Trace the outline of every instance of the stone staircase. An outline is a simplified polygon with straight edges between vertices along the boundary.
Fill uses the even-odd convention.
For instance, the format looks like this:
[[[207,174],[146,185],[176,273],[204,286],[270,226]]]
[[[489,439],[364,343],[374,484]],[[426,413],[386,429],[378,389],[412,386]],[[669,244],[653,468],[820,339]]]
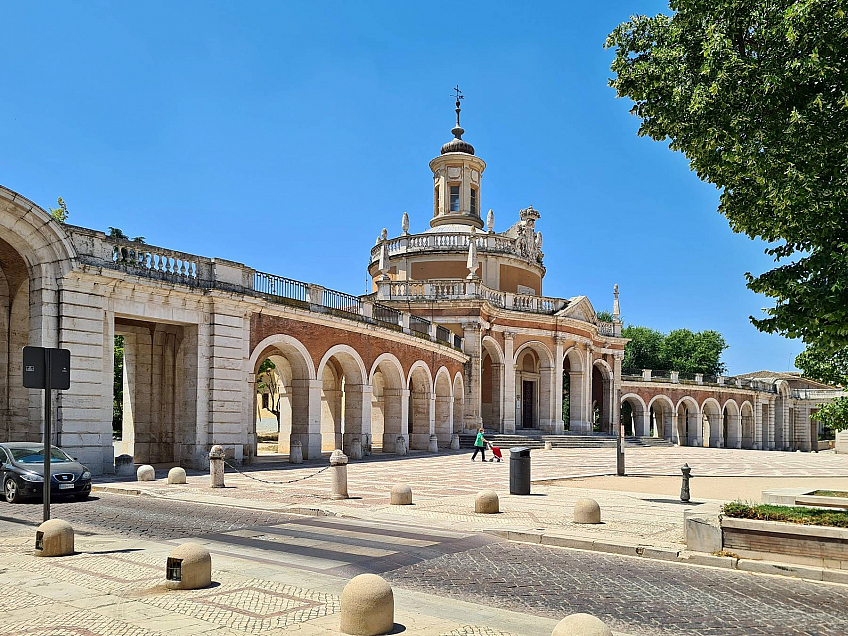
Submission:
[[[493,445],[506,450],[512,447],[522,446],[532,449],[543,449],[546,442],[550,442],[554,448],[616,448],[616,441],[614,436],[606,434],[576,434],[567,433],[560,435],[546,434],[534,429],[519,430],[514,434],[485,433],[486,439]],[[627,436],[625,440],[625,447],[669,447],[673,446],[672,442],[661,438]],[[460,434],[460,448],[472,448],[476,438],[475,434]]]

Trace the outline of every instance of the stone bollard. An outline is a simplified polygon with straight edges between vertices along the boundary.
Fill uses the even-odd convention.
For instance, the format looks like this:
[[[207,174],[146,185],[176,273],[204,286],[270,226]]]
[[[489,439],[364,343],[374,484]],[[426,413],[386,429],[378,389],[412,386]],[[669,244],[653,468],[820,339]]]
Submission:
[[[612,636],[613,632],[604,622],[592,615],[584,613],[577,613],[568,616],[559,622],[555,627],[551,636]]]
[[[347,469],[348,457],[339,449],[335,449],[330,457],[331,487],[331,499],[349,499],[347,481]]]
[[[429,438],[428,452],[434,453],[438,453],[438,439],[436,435],[432,434]]]
[[[349,459],[354,460],[360,460],[363,458],[363,454],[361,442],[360,438],[352,438],[350,444],[349,455]]]
[[[74,553],[74,533],[72,528],[68,522],[58,519],[51,519],[42,523],[37,529],[34,556],[41,557],[47,557],[66,556]]]
[[[682,483],[680,497],[681,502],[690,502],[690,489],[689,484],[691,469],[686,462],[681,468],[682,474]]]
[[[224,488],[224,461],[225,453],[221,445],[214,445],[210,450],[209,454],[211,487],[214,488]]]
[[[133,455],[123,454],[115,457],[115,470],[116,476],[130,476],[135,474],[134,460]]]
[[[295,440],[291,442],[289,457],[289,462],[295,464],[299,464],[303,463],[302,442],[298,440]]]
[[[209,551],[201,545],[194,543],[183,543],[170,552],[166,564],[166,580],[165,585],[167,589],[180,589],[184,590],[199,589],[207,587],[211,584],[211,557]]]
[[[183,468],[179,467],[174,467],[169,470],[168,477],[168,484],[186,484],[186,472]]]
[[[573,519],[574,523],[587,524],[597,524],[601,523],[601,513],[599,505],[595,500],[588,498],[581,498],[575,504],[573,514]]]
[[[390,492],[390,505],[410,505],[413,503],[412,498],[412,490],[410,486],[403,484],[400,484],[393,486]]]
[[[402,456],[407,455],[407,451],[406,438],[401,435],[396,438],[396,445],[395,454]]]
[[[381,577],[375,574],[362,574],[353,578],[345,587],[341,596],[340,629],[341,633],[359,636],[376,636],[388,634],[394,627],[394,600],[391,586]]]
[[[149,465],[143,465],[138,468],[136,473],[137,477],[137,481],[155,481],[155,471],[153,467]]]
[[[499,513],[499,500],[498,495],[493,491],[487,490],[479,492],[475,499],[475,513],[488,514],[494,514]]]
[[[547,450],[552,450],[552,443],[549,441],[545,441],[544,449]]]
[[[460,450],[460,442],[459,435],[454,433],[451,437],[451,439],[450,446],[451,450]]]

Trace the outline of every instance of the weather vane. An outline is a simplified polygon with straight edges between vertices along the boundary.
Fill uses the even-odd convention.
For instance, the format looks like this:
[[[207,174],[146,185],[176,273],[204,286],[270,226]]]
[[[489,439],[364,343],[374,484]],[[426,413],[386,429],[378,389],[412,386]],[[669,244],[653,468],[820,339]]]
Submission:
[[[464,97],[458,85],[458,83],[454,88],[455,94],[456,104],[456,127],[454,130],[459,130],[459,134],[455,132],[455,134],[460,139],[462,131],[460,125],[460,119],[461,101]]]

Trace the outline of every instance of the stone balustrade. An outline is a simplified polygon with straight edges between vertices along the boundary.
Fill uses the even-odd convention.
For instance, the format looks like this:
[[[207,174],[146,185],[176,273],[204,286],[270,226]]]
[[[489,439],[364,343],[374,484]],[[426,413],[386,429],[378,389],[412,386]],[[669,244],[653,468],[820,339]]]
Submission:
[[[471,235],[467,232],[441,232],[435,233],[409,234],[385,240],[388,256],[434,251],[448,251],[467,252]],[[541,254],[531,259],[523,253],[518,239],[492,233],[481,233],[476,234],[476,244],[478,252],[502,254],[510,255],[535,262],[541,263]],[[371,263],[377,262],[380,257],[381,241],[371,249]]]
[[[774,394],[778,391],[774,384],[766,381],[748,378],[737,378],[725,376],[719,376],[664,370],[625,368],[620,372],[625,383],[640,382],[683,384],[726,387],[735,387]],[[847,393],[840,390],[825,390],[797,389],[792,391],[792,397],[798,399],[831,399]]]
[[[792,391],[792,397],[796,399],[809,400],[831,400],[839,397],[848,396],[848,392],[841,389],[796,389]]]
[[[130,274],[205,289],[215,289],[264,298],[269,301],[300,307],[307,310],[337,315],[400,331],[462,350],[464,339],[444,328],[440,329],[428,320],[376,302],[368,297],[360,297],[272,274],[260,272],[236,262],[199,256],[123,239],[116,239],[100,232],[67,224],[66,229],[71,233],[81,262],[87,265],[124,271]],[[411,295],[422,293],[420,289],[411,287],[405,292]]]

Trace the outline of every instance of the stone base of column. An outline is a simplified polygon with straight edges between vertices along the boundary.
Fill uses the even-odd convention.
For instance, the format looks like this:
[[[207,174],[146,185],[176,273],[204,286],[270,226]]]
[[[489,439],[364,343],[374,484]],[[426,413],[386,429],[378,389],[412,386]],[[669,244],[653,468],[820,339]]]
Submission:
[[[564,433],[564,421],[560,419],[553,421],[551,425],[551,430],[552,434],[556,435],[560,435]]]
[[[515,421],[504,420],[503,425],[503,432],[506,434],[514,434],[516,429]]]
[[[428,433],[413,433],[409,435],[410,449],[417,450],[429,450],[430,434]]]
[[[296,441],[301,442],[303,459],[319,459],[321,456],[321,448],[322,442],[320,434],[296,433],[290,434],[290,444]]]

